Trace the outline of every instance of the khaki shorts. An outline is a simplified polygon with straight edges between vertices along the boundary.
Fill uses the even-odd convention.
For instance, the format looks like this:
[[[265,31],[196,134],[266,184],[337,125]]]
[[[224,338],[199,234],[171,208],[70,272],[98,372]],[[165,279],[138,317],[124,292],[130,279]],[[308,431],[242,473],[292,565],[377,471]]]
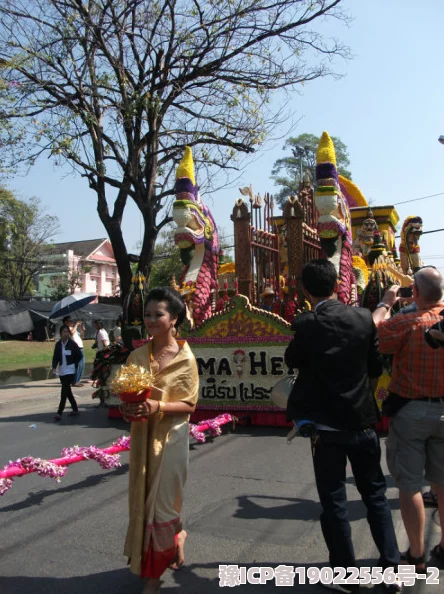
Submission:
[[[391,420],[389,434],[386,446],[388,467],[398,487],[402,490],[408,492],[417,492],[421,490],[424,478],[428,482],[444,486],[444,403],[439,402],[417,401],[413,400],[399,410]]]

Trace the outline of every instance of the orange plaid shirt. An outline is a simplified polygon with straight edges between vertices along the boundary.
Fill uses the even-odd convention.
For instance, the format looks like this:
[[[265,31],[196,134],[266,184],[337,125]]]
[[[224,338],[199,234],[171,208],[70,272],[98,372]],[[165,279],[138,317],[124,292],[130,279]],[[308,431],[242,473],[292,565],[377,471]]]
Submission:
[[[402,397],[414,399],[424,397],[444,397],[444,348],[432,349],[426,342],[424,335],[425,330],[442,319],[443,304],[431,307],[406,314],[399,314],[390,319],[383,321],[378,326],[379,346],[381,354],[394,354],[393,361],[391,379],[388,390]]]

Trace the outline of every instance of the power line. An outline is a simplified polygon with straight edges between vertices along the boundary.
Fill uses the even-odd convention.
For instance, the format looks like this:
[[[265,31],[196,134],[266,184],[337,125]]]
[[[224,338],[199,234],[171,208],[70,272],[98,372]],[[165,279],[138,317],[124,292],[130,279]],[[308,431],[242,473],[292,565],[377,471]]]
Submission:
[[[408,199],[410,200],[403,201],[396,203],[394,203],[394,207],[396,205],[402,204],[419,201],[430,198],[439,196],[444,195],[444,192],[440,193],[439,193],[432,195],[430,195],[413,199]]]
[[[443,229],[440,229],[428,231],[423,231],[422,235],[426,234],[440,232],[444,231],[444,227]]]
[[[440,232],[444,231],[444,227],[443,229],[439,229],[427,231],[423,231],[422,234],[423,235],[433,233]],[[396,235],[395,238],[399,238],[401,237],[400,235]]]

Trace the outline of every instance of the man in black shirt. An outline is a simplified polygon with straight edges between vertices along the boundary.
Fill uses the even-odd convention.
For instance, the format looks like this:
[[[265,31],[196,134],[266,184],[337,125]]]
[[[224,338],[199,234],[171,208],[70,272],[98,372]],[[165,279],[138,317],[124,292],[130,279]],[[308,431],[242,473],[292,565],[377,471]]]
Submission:
[[[313,307],[312,311],[301,314],[293,322],[294,337],[285,353],[286,364],[293,369],[298,369],[299,373],[289,399],[287,413],[289,420],[310,420],[316,427],[316,433],[312,437],[313,463],[317,488],[323,510],[320,520],[332,567],[356,567],[356,562],[348,516],[346,492],[346,464],[349,459],[358,490],[367,508],[367,517],[373,538],[380,554],[377,566],[385,568],[398,566],[400,558],[390,508],[385,495],[386,483],[380,465],[380,443],[374,428],[379,419],[379,413],[373,394],[373,389],[382,369],[378,348],[377,333],[370,311],[340,303],[335,295],[337,277],[334,265],[329,260],[314,260],[303,268],[301,279],[305,293]],[[396,584],[386,588],[398,592],[401,587]],[[343,586],[348,592],[354,589],[349,586]]]

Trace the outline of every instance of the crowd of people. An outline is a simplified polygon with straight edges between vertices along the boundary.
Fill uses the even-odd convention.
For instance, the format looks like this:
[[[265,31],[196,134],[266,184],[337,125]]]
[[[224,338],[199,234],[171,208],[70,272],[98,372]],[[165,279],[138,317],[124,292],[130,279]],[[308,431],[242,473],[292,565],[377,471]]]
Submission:
[[[442,275],[433,267],[423,267],[415,273],[413,284],[413,312],[392,316],[392,309],[400,300],[398,285],[390,287],[372,314],[366,309],[347,306],[335,300],[336,270],[328,260],[316,260],[304,266],[301,283],[313,309],[297,317],[293,323],[294,337],[285,354],[287,366],[300,370],[288,403],[288,418],[294,420],[309,419],[314,426],[311,437],[315,478],[322,508],[321,525],[332,566],[349,567],[356,566],[348,514],[345,484],[347,459],[351,465],[357,488],[367,509],[367,518],[374,541],[380,555],[378,566],[388,568],[403,564],[413,565],[417,574],[425,574],[427,560],[424,541],[425,514],[422,487],[424,478],[430,483],[441,511],[441,541],[430,551],[435,562],[444,562],[444,357],[442,323],[444,312]],[[377,379],[382,373],[381,353],[393,356],[389,394],[383,410],[391,418],[387,444],[387,461],[390,472],[399,490],[400,510],[409,542],[408,550],[400,554],[386,495],[386,482],[380,465],[381,449],[375,426],[380,416],[374,396]],[[385,584],[390,591],[401,591],[402,583]],[[349,592],[357,591],[358,585],[340,587]],[[428,332],[436,343],[429,345]]]
[[[426,572],[427,557],[424,542],[425,515],[422,488],[424,478],[431,484],[440,510],[444,510],[444,378],[443,277],[434,267],[424,267],[414,274],[413,293],[415,309],[403,315],[392,316],[392,310],[399,300],[397,285],[391,286],[372,315],[367,309],[344,305],[336,299],[337,277],[334,265],[329,260],[313,260],[302,269],[302,286],[312,309],[297,316],[292,325],[294,336],[285,353],[286,364],[299,372],[288,401],[288,420],[310,422],[314,474],[322,510],[320,522],[332,567],[353,567],[357,565],[351,534],[346,495],[346,465],[349,460],[358,491],[367,509],[367,518],[373,539],[379,552],[378,566],[387,569],[403,564],[414,565],[418,574]],[[144,594],[159,593],[161,577],[167,568],[178,569],[183,565],[186,534],[180,519],[188,465],[189,418],[198,401],[199,381],[196,360],[188,344],[177,337],[178,328],[186,316],[186,308],[179,294],[169,288],[152,289],[147,296],[144,324],[152,339],[130,354],[128,361],[155,373],[156,385],[145,402],[123,404],[124,415],[138,420],[131,425],[129,489],[129,523],[125,545],[131,571],[146,579]],[[401,513],[409,543],[407,551],[400,553],[386,491],[386,480],[381,467],[381,445],[375,427],[381,417],[373,394],[382,371],[381,353],[393,356],[391,381],[385,411],[391,417],[387,445],[387,464],[399,491]],[[68,319],[61,329],[61,338],[54,351],[53,369],[58,363],[62,391],[58,417],[69,399],[74,415],[78,410],[71,389],[82,350],[75,337],[78,326]],[[435,561],[444,562],[444,511],[440,515],[442,537],[431,552]],[[97,322],[96,348],[103,348],[109,340]],[[358,585],[331,586],[347,593],[356,592]],[[402,583],[384,584],[388,592],[399,592]],[[120,323],[113,330],[114,340],[121,340]]]

